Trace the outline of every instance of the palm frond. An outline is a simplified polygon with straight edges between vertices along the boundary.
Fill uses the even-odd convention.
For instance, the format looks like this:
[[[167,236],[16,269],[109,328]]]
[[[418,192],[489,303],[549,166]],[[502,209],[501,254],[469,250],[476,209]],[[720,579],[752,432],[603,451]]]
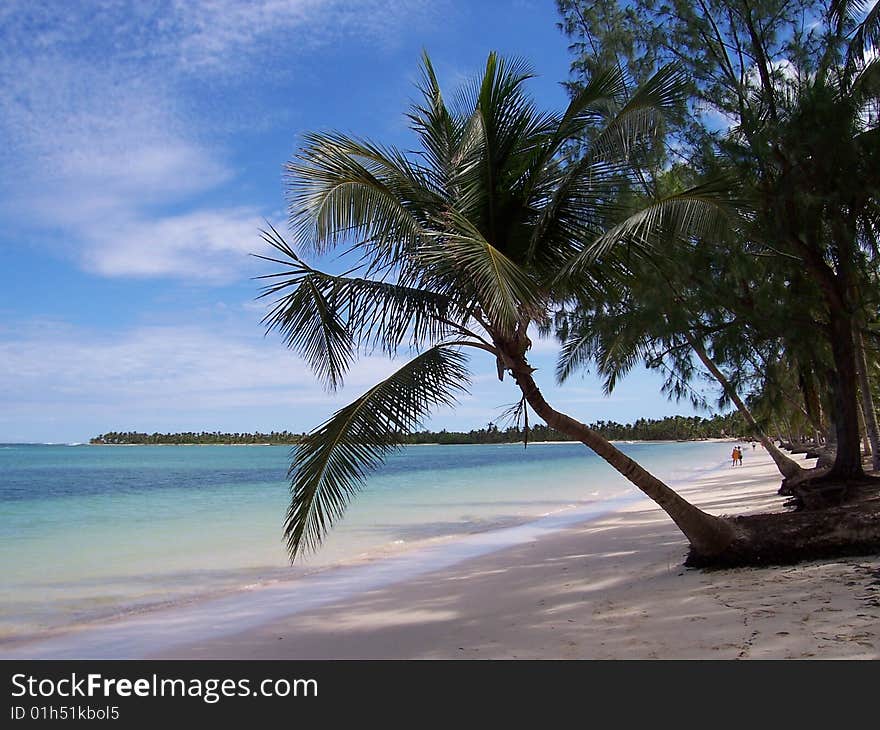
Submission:
[[[424,100],[423,105],[414,105],[407,115],[413,129],[421,140],[423,149],[421,153],[437,176],[437,184],[447,190],[456,169],[455,160],[463,136],[464,125],[461,119],[451,114],[445,103],[433,66],[427,54],[423,53],[422,60],[420,90]]]
[[[880,3],[875,1],[873,6],[859,25],[853,37],[848,50],[849,59],[856,59],[860,62],[864,63],[869,50],[880,51]]]
[[[529,276],[508,257],[488,242],[473,224],[455,211],[449,211],[445,231],[434,235],[430,244],[422,247],[419,253],[420,260],[441,278],[447,276],[459,282],[462,289],[468,289],[473,292],[473,298],[490,320],[505,334],[511,334],[524,314],[535,308],[539,295]]]
[[[594,158],[563,166],[559,159],[566,146],[581,139],[587,129],[601,122],[619,102],[626,90],[622,74],[616,70],[609,70],[595,75],[574,97],[566,110],[560,118],[551,117],[546,120],[547,131],[537,139],[522,184],[521,196],[542,211],[533,227],[525,257],[527,261],[532,261],[536,249],[560,207],[560,202],[566,199],[567,188],[578,177],[572,168],[583,168],[596,162]]]
[[[297,248],[323,253],[345,241],[356,239],[364,250],[370,249],[377,261],[394,261],[400,259],[417,244],[423,234],[423,212],[434,210],[442,201],[432,184],[430,174],[410,161],[396,149],[384,148],[339,134],[306,134],[304,146],[294,161],[285,166],[290,212],[290,226]]]
[[[630,302],[624,307],[597,307],[591,311],[587,309],[578,312],[572,327],[564,341],[557,362],[556,372],[557,382],[562,383],[576,372],[595,364],[597,374],[603,377],[603,391],[607,396],[615,389],[618,380],[627,374],[641,361],[646,359],[652,338],[659,335],[652,331],[659,320],[656,311],[646,311]]]
[[[851,87],[851,93],[852,97],[858,104],[863,105],[872,103],[876,104],[880,96],[880,55],[879,55],[857,71],[852,80]]]
[[[284,258],[258,257],[283,266],[283,271],[256,277],[269,281],[258,298],[277,297],[263,322],[269,330],[277,329],[284,335],[291,333],[291,324],[295,322],[301,335],[304,319],[313,313],[319,317],[316,326],[330,319],[346,333],[346,343],[363,352],[379,346],[392,357],[402,344],[419,347],[436,342],[456,330],[448,323],[452,321],[467,322],[467,315],[451,298],[421,286],[408,286],[397,282],[381,281],[346,275],[332,275],[315,269],[306,264],[276,230],[272,227],[263,237]],[[336,364],[329,373],[323,355],[328,348],[315,350],[316,358],[307,358],[319,376],[330,377],[331,388],[336,386],[348,364],[347,360]],[[305,343],[287,338],[292,349],[302,351]],[[312,310],[307,307],[312,300],[321,303]]]
[[[334,390],[342,384],[343,376],[355,358],[356,352],[355,344],[348,330],[335,297],[315,284],[314,278],[304,277],[293,291],[275,303],[261,322],[268,331],[278,331],[286,345],[305,359],[318,377],[322,379],[329,389]],[[262,232],[262,238],[277,248],[287,245],[270,225],[271,232]],[[293,251],[279,248],[291,257],[295,257]],[[264,292],[263,297],[272,292]]]
[[[629,159],[634,151],[645,139],[655,136],[660,128],[664,115],[685,101],[689,87],[688,78],[680,68],[674,65],[668,65],[661,68],[638,88],[607,124],[591,145],[591,155],[597,155],[607,159]]]
[[[739,216],[739,202],[731,199],[732,182],[723,177],[719,177],[713,180],[655,201],[641,208],[601,235],[588,245],[569,263],[564,272],[564,276],[577,276],[580,271],[587,269],[598,259],[616,245],[624,243],[645,251],[651,250],[657,242],[670,238],[676,239],[699,237],[722,239],[729,232]]]
[[[618,105],[626,90],[624,75],[617,69],[607,69],[594,75],[574,96],[559,122],[553,138],[552,153],[556,152],[562,144],[579,138],[589,126],[601,123],[613,108]]]
[[[568,165],[559,179],[555,181],[550,194],[542,207],[540,216],[532,230],[528,254],[529,261],[550,255],[546,263],[559,269],[559,254],[569,258],[581,247],[583,242],[597,238],[624,212],[617,203],[620,190],[625,188],[633,176],[630,157],[635,149],[640,149],[645,139],[653,136],[658,132],[663,115],[683,100],[687,87],[687,78],[675,67],[671,65],[662,68],[632,94],[630,98],[618,106],[625,88],[622,75],[617,71],[598,78],[595,94],[605,93],[609,104],[603,116],[607,123],[593,139],[588,149],[581,159]]]
[[[556,379],[559,384],[563,384],[576,372],[584,370],[592,363],[597,347],[597,333],[589,327],[579,327],[567,334],[560,349],[556,367]]]
[[[539,113],[530,97],[524,91],[522,83],[533,76],[529,65],[519,59],[506,59],[490,54],[482,79],[473,85],[464,97],[466,119],[459,173],[455,179],[455,207],[475,224],[490,243],[500,249],[506,239],[505,233],[521,213],[517,208],[518,194],[538,144],[546,139],[557,123],[555,115]]]
[[[404,435],[419,427],[424,417],[435,407],[455,404],[457,393],[465,392],[469,381],[465,356],[455,348],[440,344],[422,353],[339,411],[309,434],[292,449],[292,462],[289,474],[291,482],[291,502],[286,514],[284,534],[291,559],[318,546],[331,525],[342,516],[352,496],[362,488],[368,474],[384,462],[385,458],[401,444]]]
[[[833,22],[848,22],[855,26],[847,51],[847,65],[856,68],[861,66],[866,62],[869,49],[880,50],[880,2],[868,0],[833,0],[829,7],[829,16]]]
[[[631,168],[623,162],[605,160],[586,156],[567,167],[554,184],[532,228],[527,257],[527,261],[537,264],[543,262],[545,266],[558,272],[562,265],[583,249],[584,242],[597,238],[624,212],[617,201],[617,192],[629,181]]]

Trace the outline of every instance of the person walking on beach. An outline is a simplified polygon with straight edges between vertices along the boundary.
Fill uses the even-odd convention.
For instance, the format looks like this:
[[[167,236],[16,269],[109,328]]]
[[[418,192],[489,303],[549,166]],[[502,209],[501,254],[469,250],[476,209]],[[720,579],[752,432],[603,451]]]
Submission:
[[[731,455],[732,459],[732,466],[742,465],[742,451],[739,445],[736,445],[733,450]]]
[[[737,447],[735,446],[731,454],[732,462],[732,467],[736,466],[737,463],[738,451]]]

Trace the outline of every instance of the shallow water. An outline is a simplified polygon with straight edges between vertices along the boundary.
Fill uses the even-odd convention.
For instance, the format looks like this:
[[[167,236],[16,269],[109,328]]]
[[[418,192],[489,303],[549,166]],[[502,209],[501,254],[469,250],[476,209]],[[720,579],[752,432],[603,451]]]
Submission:
[[[45,629],[291,577],[333,565],[396,554],[431,541],[518,524],[551,514],[634,493],[635,489],[580,444],[499,445],[413,446],[391,457],[385,467],[374,474],[320,551],[295,568],[288,565],[281,537],[281,523],[287,503],[287,447],[221,446],[111,446],[5,445],[0,448],[0,563],[4,567],[0,594],[0,637],[36,634]],[[620,443],[621,448],[664,480],[683,479],[690,470],[719,464],[728,458],[728,443]]]

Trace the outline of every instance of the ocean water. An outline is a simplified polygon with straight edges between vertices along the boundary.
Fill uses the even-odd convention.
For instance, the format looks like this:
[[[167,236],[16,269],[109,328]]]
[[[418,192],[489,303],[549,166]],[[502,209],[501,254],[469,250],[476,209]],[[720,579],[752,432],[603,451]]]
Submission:
[[[373,561],[427,544],[456,540],[456,536],[524,523],[541,516],[640,493],[589,450],[578,444],[423,446],[408,447],[390,458],[384,468],[375,473],[317,553],[290,567],[281,537],[282,521],[288,500],[288,447],[260,446],[112,446],[0,445],[0,640],[36,635],[45,630],[221,593],[256,584],[285,580],[340,564]],[[719,465],[728,459],[729,443],[620,443],[622,450],[667,481],[685,480],[693,471]]]

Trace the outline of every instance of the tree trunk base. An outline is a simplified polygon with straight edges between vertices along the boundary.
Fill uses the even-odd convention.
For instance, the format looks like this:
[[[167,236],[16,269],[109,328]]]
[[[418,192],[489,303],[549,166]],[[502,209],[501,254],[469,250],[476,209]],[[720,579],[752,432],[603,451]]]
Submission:
[[[813,511],[862,501],[880,495],[880,478],[867,476],[858,479],[842,480],[834,479],[827,469],[820,473],[811,478],[788,486],[786,494],[792,498],[786,505],[801,510]]]
[[[710,556],[702,555],[691,548],[684,565],[692,567],[713,568],[793,564],[804,561],[860,555],[880,554],[880,494],[876,485],[879,480],[869,485],[840,485],[851,500],[845,504],[821,509],[781,513],[752,515],[728,518],[737,529],[738,537],[720,554]]]
[[[781,484],[777,494],[781,496],[795,496],[800,490],[809,489],[814,482],[822,478],[830,472],[830,466],[821,467],[817,465],[815,468],[804,470],[801,474],[784,479]]]

